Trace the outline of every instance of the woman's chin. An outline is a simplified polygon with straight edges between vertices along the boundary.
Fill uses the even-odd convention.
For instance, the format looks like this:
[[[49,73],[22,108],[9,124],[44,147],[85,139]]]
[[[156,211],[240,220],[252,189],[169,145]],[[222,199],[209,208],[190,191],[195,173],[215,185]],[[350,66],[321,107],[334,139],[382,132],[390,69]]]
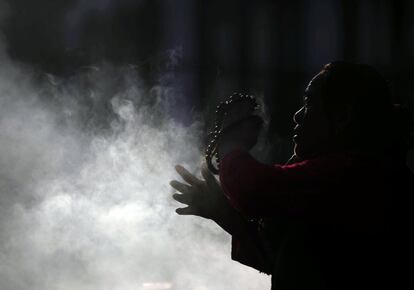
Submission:
[[[301,147],[298,143],[295,142],[294,149],[294,154],[300,158],[304,158],[302,156],[302,152]]]
[[[309,159],[315,156],[316,155],[312,152],[309,152],[309,150],[306,150],[304,146],[300,143],[296,143],[295,141],[294,149],[294,153],[298,158],[303,160],[308,159]]]

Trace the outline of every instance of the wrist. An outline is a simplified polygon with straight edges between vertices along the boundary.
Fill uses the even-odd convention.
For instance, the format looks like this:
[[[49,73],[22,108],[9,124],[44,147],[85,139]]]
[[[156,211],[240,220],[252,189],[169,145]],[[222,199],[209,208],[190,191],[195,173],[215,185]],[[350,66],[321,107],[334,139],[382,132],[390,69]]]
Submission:
[[[241,150],[245,151],[249,151],[249,148],[243,144],[234,142],[231,143],[229,142],[227,143],[226,143],[219,145],[218,151],[219,157],[220,160],[224,159],[224,157],[233,151],[238,149]]]
[[[244,237],[244,236],[248,235],[247,228],[247,222],[245,218],[235,209],[231,205],[227,203],[227,204],[223,206],[217,211],[215,217],[211,219],[217,223],[220,227],[233,236],[240,238]]]

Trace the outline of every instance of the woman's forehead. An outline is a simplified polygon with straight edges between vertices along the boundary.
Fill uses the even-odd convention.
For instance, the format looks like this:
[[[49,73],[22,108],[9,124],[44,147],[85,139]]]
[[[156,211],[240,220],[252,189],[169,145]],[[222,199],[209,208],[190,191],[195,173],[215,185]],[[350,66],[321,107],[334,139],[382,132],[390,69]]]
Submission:
[[[324,76],[323,72],[320,72],[312,78],[310,82],[308,84],[305,90],[305,93],[309,93],[314,90],[321,87],[322,83],[323,78],[324,80]]]
[[[321,72],[312,78],[312,79],[307,86],[305,90],[304,97],[304,101],[307,103],[311,102],[312,103],[319,102],[321,98],[321,89],[324,82],[325,77],[323,73]]]

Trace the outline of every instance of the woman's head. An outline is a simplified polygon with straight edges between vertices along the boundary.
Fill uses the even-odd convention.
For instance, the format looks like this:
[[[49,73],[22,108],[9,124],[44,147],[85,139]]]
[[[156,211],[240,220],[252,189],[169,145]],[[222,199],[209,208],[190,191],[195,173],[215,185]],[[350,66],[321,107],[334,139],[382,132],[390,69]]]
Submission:
[[[334,62],[324,66],[321,72],[312,79],[305,91],[304,106],[295,114],[294,119],[296,124],[295,131],[295,153],[300,157],[306,159],[328,152],[342,152],[347,151],[363,153],[379,153],[396,146],[403,146],[403,139],[408,136],[411,129],[408,125],[409,118],[402,119],[392,102],[390,92],[386,81],[375,69],[367,65],[356,64],[344,62]]]

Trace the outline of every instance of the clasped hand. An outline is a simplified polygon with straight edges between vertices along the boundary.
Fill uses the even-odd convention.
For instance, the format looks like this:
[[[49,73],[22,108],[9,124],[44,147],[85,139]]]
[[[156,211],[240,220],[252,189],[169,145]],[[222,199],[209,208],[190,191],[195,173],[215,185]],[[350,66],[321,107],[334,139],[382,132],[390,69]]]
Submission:
[[[223,123],[223,128],[224,132],[218,141],[218,150],[220,159],[224,158],[225,155],[237,148],[249,151],[257,142],[260,131],[263,124],[263,119],[256,115],[252,115],[251,109],[249,108],[248,104],[242,102],[234,105],[229,111]]]

